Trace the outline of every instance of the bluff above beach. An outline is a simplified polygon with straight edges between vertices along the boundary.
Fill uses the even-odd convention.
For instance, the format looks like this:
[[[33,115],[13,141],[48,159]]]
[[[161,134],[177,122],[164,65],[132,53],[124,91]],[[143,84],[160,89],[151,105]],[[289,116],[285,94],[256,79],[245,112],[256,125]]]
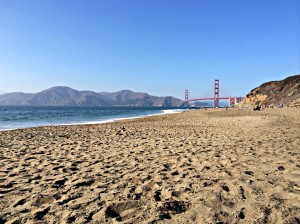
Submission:
[[[296,75],[294,76],[290,76],[283,80],[267,82],[251,90],[249,94],[247,94],[243,101],[238,105],[242,107],[260,105],[276,105],[281,104],[291,106],[300,106],[300,75]]]

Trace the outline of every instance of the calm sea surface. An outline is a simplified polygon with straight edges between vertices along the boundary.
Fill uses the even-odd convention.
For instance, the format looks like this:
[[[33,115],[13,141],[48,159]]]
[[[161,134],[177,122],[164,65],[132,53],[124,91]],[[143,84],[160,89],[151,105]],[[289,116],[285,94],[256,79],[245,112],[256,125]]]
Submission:
[[[175,113],[184,111],[184,108],[174,108],[152,107],[84,107],[80,106],[72,107],[71,106],[65,107],[48,107],[12,106],[0,106],[0,130],[6,130],[39,126],[58,125],[83,124],[87,124],[111,122],[122,119],[135,118],[148,116],[167,113]]]

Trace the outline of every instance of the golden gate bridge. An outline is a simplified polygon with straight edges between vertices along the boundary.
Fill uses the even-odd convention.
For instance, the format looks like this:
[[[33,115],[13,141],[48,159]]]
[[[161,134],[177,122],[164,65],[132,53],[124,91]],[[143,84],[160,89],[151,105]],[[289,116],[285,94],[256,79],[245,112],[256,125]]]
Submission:
[[[219,79],[215,79],[214,82],[214,95],[213,97],[203,98],[197,98],[189,99],[189,90],[187,89],[185,90],[185,94],[184,103],[187,107],[189,102],[202,101],[208,101],[213,100],[214,104],[214,107],[217,108],[219,107],[219,101],[222,100],[228,100],[228,105],[229,107],[233,107],[243,100],[244,97],[228,97],[220,96],[220,84]]]

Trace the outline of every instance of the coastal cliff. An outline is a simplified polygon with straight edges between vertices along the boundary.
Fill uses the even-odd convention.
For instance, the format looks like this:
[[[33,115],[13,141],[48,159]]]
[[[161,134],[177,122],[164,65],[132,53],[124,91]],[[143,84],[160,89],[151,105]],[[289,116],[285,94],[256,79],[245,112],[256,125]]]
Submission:
[[[249,107],[258,105],[262,105],[266,106],[271,105],[275,106],[281,104],[285,106],[295,106],[300,107],[300,75],[294,75],[296,76],[291,76],[279,81],[275,81],[267,82],[252,90],[250,92],[239,105],[241,107]]]

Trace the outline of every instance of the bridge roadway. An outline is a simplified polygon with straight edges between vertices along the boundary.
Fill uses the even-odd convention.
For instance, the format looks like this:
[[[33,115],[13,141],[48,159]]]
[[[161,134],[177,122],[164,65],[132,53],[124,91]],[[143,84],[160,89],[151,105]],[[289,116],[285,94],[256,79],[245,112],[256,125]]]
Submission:
[[[202,98],[190,99],[184,102],[188,102],[202,100],[217,100],[213,97],[209,98]],[[218,100],[227,100],[232,98],[236,98],[234,97],[219,97]]]

